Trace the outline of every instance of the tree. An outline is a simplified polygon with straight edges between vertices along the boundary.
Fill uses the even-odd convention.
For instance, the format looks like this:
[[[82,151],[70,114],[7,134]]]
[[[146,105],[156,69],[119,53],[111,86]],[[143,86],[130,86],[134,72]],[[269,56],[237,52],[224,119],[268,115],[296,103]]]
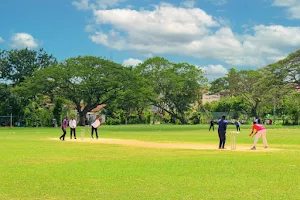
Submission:
[[[156,94],[155,98],[151,98],[150,100],[153,105],[163,110],[168,113],[174,118],[176,118],[180,120],[182,124],[186,124],[185,112],[192,108],[192,106],[198,99],[200,95],[200,91],[203,86],[206,86],[207,81],[204,77],[204,73],[198,68],[192,65],[185,63],[179,63],[175,64],[170,62],[165,59],[158,57],[147,59],[144,63],[138,65],[137,70],[141,76],[145,77],[153,88],[154,93]]]
[[[248,86],[244,84],[248,84],[246,79],[243,83],[242,77],[243,79],[242,75],[245,79],[247,76],[247,70],[241,71],[237,71],[236,69],[232,68],[230,69],[229,70],[227,75],[225,78],[227,81],[228,94],[231,96],[235,96],[240,93],[243,89],[244,86]]]
[[[228,86],[228,81],[226,77],[220,77],[222,78],[218,78],[211,82],[209,92],[212,93],[216,93],[224,91],[228,91],[229,87]]]
[[[22,116],[23,114],[23,110],[24,104],[25,106],[28,101],[26,99],[20,98],[17,94],[13,93],[11,85],[5,83],[1,83],[0,86],[0,115],[7,115],[11,113],[15,116]]]
[[[227,75],[223,78],[219,80],[212,83],[212,89],[218,88],[218,91],[223,90],[227,92],[231,97],[241,97],[244,103],[249,107],[251,115],[258,118],[258,110],[259,106],[263,100],[263,96],[268,88],[266,88],[266,85],[259,81],[263,79],[263,73],[258,70],[244,70],[238,71],[234,69],[230,69]],[[223,88],[221,87],[221,83],[225,84]]]
[[[261,84],[265,85],[267,89],[264,96],[265,96],[263,104],[263,109],[268,110],[272,110],[274,119],[275,120],[276,111],[285,97],[286,96],[292,93],[297,85],[297,81],[299,81],[299,76],[300,70],[299,65],[300,61],[298,64],[298,69],[297,68],[297,64],[291,64],[293,63],[297,63],[297,55],[300,56],[300,51],[297,52],[288,56],[287,58],[276,63],[271,64],[267,66],[262,69],[263,74],[263,78],[260,80]],[[295,72],[298,70],[298,74]]]
[[[9,112],[8,113],[9,107],[10,106],[12,105],[9,105],[9,101],[11,94],[9,86],[7,84],[1,83],[0,86],[0,115],[7,115]]]
[[[258,110],[259,106],[263,100],[264,96],[263,97],[264,93],[267,89],[264,84],[260,84],[259,80],[263,77],[261,72],[257,70],[241,70],[234,76],[238,76],[238,81],[235,86],[231,93],[235,96],[240,96],[244,101],[250,108],[250,112],[254,117],[258,117],[259,115]],[[228,77],[229,80],[232,77]]]
[[[122,66],[111,61],[97,57],[89,56],[81,56],[74,58],[70,58],[56,65],[39,70],[34,73],[33,77],[27,79],[18,90],[20,92],[27,91],[27,95],[46,94],[64,98],[73,102],[80,117],[80,124],[84,126],[87,112],[98,106],[98,105],[107,103],[115,97],[122,88],[122,83],[126,77],[126,72]]]
[[[138,74],[135,69],[128,69],[128,77],[123,83],[123,90],[119,92],[119,94],[116,100],[118,109],[120,109],[124,110],[125,114],[125,124],[127,121],[128,116],[132,110],[137,112],[138,113],[139,121],[141,122],[144,120],[142,119],[143,111],[147,108],[149,108],[151,104],[150,99],[153,99],[154,94],[152,86],[148,83],[147,79],[146,79]]]
[[[26,76],[31,76],[34,72],[36,70],[42,69],[54,64],[58,62],[56,60],[52,55],[47,54],[42,48],[38,52],[34,50],[30,50],[26,48],[26,49],[17,50],[17,49],[12,50],[8,51],[6,50],[0,51],[0,78],[10,81],[15,85],[19,84],[19,83],[23,82]]]
[[[299,92],[295,92],[291,94],[290,95],[285,97],[284,100],[284,106],[283,104],[284,109],[290,116],[293,120],[293,124],[296,125],[300,124],[299,123],[300,113],[300,94]]]
[[[48,96],[38,95],[40,96],[37,96],[33,99],[29,99],[27,104],[25,105],[27,106],[23,108],[23,111],[26,123],[26,126],[34,126],[34,124],[37,126],[50,126],[53,118],[52,110],[52,106],[49,106],[52,104],[48,104],[50,100]]]
[[[53,111],[53,117],[58,121],[58,125],[62,124],[61,123],[61,120],[63,108],[63,105],[64,101],[60,98],[55,99],[55,103],[52,113]]]
[[[210,104],[204,105],[208,108],[210,108],[210,111],[215,112],[244,112],[248,110],[249,109],[248,105],[244,102],[243,98],[239,97],[225,97],[227,98],[223,98],[218,101],[211,102]]]
[[[283,71],[286,76],[286,78],[285,80],[289,83],[293,83],[297,85],[300,85],[300,50],[290,54],[288,57],[276,63],[279,68],[275,71],[275,73],[278,72]]]

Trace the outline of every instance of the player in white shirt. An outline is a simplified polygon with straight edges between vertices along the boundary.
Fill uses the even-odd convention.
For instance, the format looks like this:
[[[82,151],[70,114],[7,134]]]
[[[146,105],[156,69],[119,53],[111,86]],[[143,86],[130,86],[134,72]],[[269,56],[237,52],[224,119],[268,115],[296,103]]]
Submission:
[[[72,115],[72,117],[70,121],[69,120],[70,134],[70,139],[72,139],[72,133],[74,133],[74,139],[76,139],[76,121]]]
[[[94,138],[93,136],[94,130],[96,134],[96,139],[98,139],[98,134],[97,130],[98,128],[101,124],[102,117],[101,116],[97,116],[97,118],[94,123],[91,124],[92,128],[91,137]]]

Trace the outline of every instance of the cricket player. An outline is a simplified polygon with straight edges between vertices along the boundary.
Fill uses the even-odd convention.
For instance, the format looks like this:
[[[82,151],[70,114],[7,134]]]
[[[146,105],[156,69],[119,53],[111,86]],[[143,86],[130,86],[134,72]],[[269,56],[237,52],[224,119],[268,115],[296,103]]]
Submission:
[[[62,134],[59,139],[61,140],[65,140],[66,130],[68,123],[68,116],[66,116],[66,117],[62,122],[62,126],[61,127],[63,132],[63,136]]]
[[[263,125],[259,124],[255,121],[254,120],[252,128],[252,132],[248,135],[250,136],[254,136],[255,135],[254,143],[252,148],[250,149],[252,150],[256,150],[256,145],[259,138],[261,137],[263,138],[264,148],[267,148],[268,146],[266,136],[266,129]]]
[[[91,124],[92,128],[91,137],[94,138],[93,135],[93,134],[95,130],[96,137],[98,140],[98,134],[97,130],[98,128],[101,124],[102,117],[100,116],[98,116],[94,123]]]
[[[69,120],[70,134],[70,139],[72,139],[72,132],[74,135],[74,139],[78,139],[76,137],[76,125],[77,125],[76,121],[72,115],[72,117],[70,121]]]
[[[235,120],[236,130],[239,131],[240,131],[240,122],[237,120]]]
[[[227,117],[223,116],[222,116],[221,120],[218,121],[218,125],[219,125],[218,129],[219,141],[220,139],[219,145],[219,149],[224,149],[225,144],[226,140],[226,132],[228,121],[224,119]]]
[[[211,129],[212,128],[214,132],[214,121],[212,119],[210,122],[209,132]]]

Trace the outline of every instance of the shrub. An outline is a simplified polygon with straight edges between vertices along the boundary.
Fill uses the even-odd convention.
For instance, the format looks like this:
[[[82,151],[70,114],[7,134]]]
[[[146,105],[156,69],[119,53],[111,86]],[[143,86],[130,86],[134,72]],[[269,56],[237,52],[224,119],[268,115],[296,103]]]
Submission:
[[[121,120],[120,119],[108,117],[109,118],[107,118],[105,123],[108,125],[120,125],[121,124]]]

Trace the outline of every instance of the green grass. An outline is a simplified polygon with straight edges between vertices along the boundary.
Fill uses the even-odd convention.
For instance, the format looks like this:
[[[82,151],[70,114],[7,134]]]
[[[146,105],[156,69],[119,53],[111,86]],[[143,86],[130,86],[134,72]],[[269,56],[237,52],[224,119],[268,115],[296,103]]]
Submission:
[[[300,183],[300,127],[278,127],[268,127],[267,137],[270,147],[283,149],[279,151],[269,152],[202,150],[167,149],[156,149],[112,144],[90,143],[78,143],[55,141],[48,140],[48,138],[58,138],[62,131],[58,128],[0,128],[0,199],[119,199],[299,199]],[[159,125],[150,126],[142,125],[132,125],[130,126],[103,126],[99,131],[100,138],[111,138],[134,139],[143,141],[166,142],[207,143],[218,144],[217,132],[208,132],[208,126],[193,126]],[[238,144],[249,145],[250,148],[254,139],[249,137],[250,126],[242,126],[242,130],[237,139]],[[229,130],[234,130],[234,126],[230,126]],[[76,131],[80,134],[80,127]],[[258,144],[262,146],[261,139]]]

